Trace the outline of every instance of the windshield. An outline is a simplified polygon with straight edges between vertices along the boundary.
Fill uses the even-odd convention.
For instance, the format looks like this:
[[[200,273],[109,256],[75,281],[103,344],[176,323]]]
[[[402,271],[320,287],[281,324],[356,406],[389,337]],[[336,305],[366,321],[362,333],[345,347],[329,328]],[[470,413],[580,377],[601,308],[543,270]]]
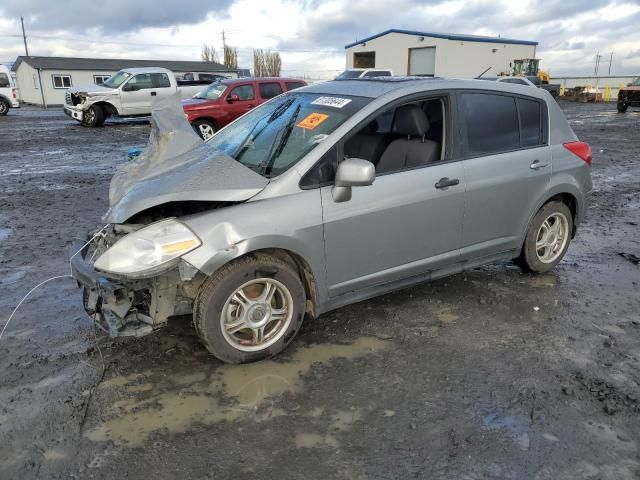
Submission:
[[[640,86],[640,77],[638,77],[634,79],[631,83],[632,86]]]
[[[362,75],[363,71],[353,70],[346,70],[336,77],[336,79],[354,79],[358,78]]]
[[[119,71],[110,77],[102,83],[102,87],[103,86],[110,88],[117,88],[129,78],[131,74],[123,71]]]
[[[227,88],[227,85],[220,82],[215,82],[210,85],[206,88],[194,96],[194,98],[202,99],[215,100],[219,99],[223,95]]]
[[[262,105],[221,130],[207,141],[210,145],[232,157],[244,165],[268,178],[275,177],[293,166],[346,120],[368,103],[371,99],[346,95],[334,96],[297,92],[280,96]]]

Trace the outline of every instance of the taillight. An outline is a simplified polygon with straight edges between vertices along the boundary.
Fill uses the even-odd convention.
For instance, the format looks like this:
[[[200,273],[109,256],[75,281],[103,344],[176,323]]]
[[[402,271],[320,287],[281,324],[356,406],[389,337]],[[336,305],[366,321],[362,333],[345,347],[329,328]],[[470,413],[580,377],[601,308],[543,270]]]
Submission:
[[[16,92],[15,88],[12,89],[12,94],[14,99],[17,99]]]
[[[563,143],[564,147],[571,152],[583,160],[586,164],[591,165],[592,163],[592,153],[591,148],[588,143],[584,142],[576,141],[575,142]]]

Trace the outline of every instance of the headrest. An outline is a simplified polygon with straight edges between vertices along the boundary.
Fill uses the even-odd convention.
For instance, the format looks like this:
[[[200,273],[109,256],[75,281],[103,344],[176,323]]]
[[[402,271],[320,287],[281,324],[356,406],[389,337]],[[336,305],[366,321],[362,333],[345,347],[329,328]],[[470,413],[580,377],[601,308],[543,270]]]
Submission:
[[[396,112],[395,129],[396,133],[402,135],[406,135],[418,137],[423,137],[429,129],[430,127],[429,121],[426,115],[418,105],[411,104],[399,107]]]
[[[376,119],[375,119],[370,122],[370,123],[366,125],[362,131],[363,133],[368,134],[372,134],[377,133],[378,129],[378,123]]]
[[[441,122],[443,117],[442,112],[442,104],[440,100],[434,100],[428,101],[424,104],[424,111],[429,119],[430,123],[434,123]]]

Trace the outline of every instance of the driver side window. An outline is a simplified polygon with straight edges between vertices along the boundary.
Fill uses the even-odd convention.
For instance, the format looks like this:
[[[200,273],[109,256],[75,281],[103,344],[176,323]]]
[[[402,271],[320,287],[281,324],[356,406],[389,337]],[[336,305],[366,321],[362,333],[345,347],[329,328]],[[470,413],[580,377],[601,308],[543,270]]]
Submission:
[[[238,95],[239,99],[243,101],[254,100],[254,89],[252,85],[241,85],[236,87],[230,92],[230,96]]]
[[[128,83],[127,86],[133,90],[137,90],[148,89],[153,88],[152,78],[150,73],[146,73],[144,74],[138,74],[131,78]]]

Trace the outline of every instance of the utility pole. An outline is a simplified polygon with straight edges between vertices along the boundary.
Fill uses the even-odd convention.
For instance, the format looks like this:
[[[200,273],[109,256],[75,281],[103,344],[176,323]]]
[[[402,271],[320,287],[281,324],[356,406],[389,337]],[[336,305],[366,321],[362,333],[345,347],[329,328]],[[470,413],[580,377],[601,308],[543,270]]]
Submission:
[[[25,50],[25,53],[28,58],[29,55],[27,43],[27,39],[25,31],[24,22],[22,15],[20,18],[21,22],[23,38]]]
[[[612,59],[612,57],[613,59],[614,51],[610,52],[610,59],[608,73],[609,77],[611,74]]]
[[[223,51],[224,49],[225,46],[226,48],[226,42],[224,28],[222,31]]]

